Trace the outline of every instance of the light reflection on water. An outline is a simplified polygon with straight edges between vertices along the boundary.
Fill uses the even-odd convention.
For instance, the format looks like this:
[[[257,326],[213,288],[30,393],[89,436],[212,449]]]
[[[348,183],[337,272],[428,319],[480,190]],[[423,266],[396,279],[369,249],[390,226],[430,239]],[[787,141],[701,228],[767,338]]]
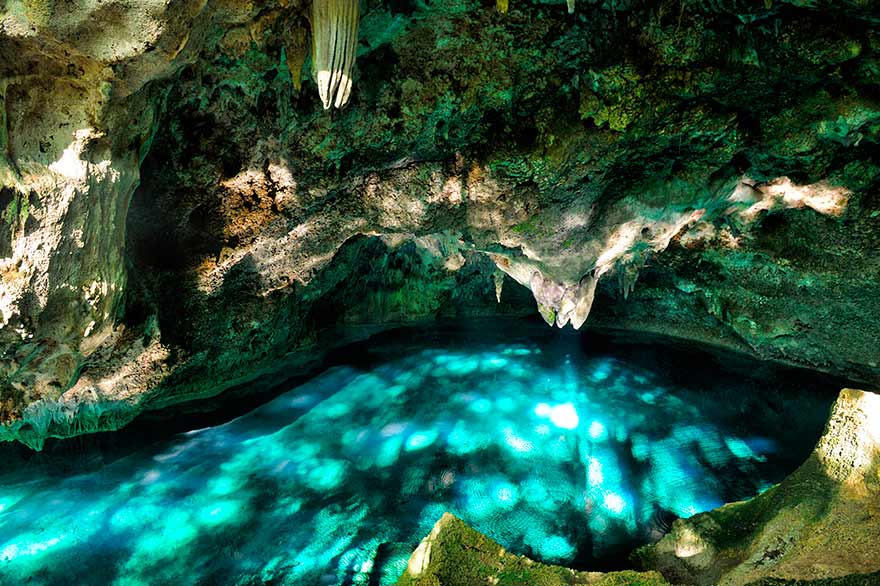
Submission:
[[[751,410],[762,401],[751,390],[733,389],[721,400],[700,388],[680,388],[639,366],[604,354],[591,356],[524,343],[445,348],[385,348],[387,359],[365,368],[337,366],[229,424],[181,434],[91,473],[49,478],[0,475],[0,584],[387,584],[395,580],[413,547],[445,510],[452,511],[511,550],[554,563],[578,563],[623,551],[658,535],[663,511],[685,517],[761,491],[788,472],[770,465],[787,442],[813,443],[822,421],[804,423],[815,435],[792,439],[781,426],[767,426],[768,417],[784,422],[785,414],[756,416]],[[799,402],[823,403],[801,395]]]

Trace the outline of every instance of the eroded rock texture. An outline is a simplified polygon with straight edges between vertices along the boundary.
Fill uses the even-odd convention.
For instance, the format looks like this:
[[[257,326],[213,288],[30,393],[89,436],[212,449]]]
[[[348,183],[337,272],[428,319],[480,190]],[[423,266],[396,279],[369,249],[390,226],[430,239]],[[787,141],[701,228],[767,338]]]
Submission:
[[[880,261],[874,252],[880,244],[880,62],[877,2],[583,2],[571,16],[564,3],[514,2],[499,12],[492,3],[362,2],[358,54],[350,103],[343,111],[325,112],[310,74],[308,5],[280,0],[256,4],[233,2],[48,3],[14,0],[4,6],[0,44],[3,233],[0,238],[1,437],[39,446],[44,438],[118,427],[143,410],[210,396],[273,371],[300,369],[327,347],[391,325],[443,318],[539,313],[552,325],[593,325],[663,333],[820,369],[876,384],[880,378]]]
[[[565,586],[577,584],[587,584],[595,586],[670,586],[657,571],[644,572],[624,571],[604,574],[596,572],[577,572],[563,567],[541,564],[524,557],[512,554],[484,535],[478,532],[450,513],[444,513],[434,526],[430,534],[423,539],[408,561],[407,567],[397,582],[398,586],[470,586],[476,584],[496,584],[500,586],[509,586],[529,584],[538,586]]]

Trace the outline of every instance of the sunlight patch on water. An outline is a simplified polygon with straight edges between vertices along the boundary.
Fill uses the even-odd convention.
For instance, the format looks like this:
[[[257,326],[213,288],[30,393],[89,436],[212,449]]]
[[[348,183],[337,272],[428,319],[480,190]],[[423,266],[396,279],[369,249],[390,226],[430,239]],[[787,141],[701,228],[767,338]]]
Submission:
[[[172,438],[94,472],[53,479],[0,480],[0,560],[4,577],[18,583],[39,574],[44,585],[67,584],[78,571],[105,585],[179,584],[182,575],[190,582],[236,583],[253,577],[282,584],[392,584],[413,548],[445,511],[451,511],[508,548],[549,562],[568,563],[583,550],[598,557],[616,546],[641,542],[651,529],[657,510],[687,516],[716,506],[731,495],[721,476],[732,474],[748,494],[770,485],[756,466],[776,447],[777,438],[730,432],[740,415],[690,389],[676,388],[624,362],[604,356],[574,358],[527,345],[505,344],[466,350],[400,349],[368,372],[352,367],[337,367],[231,423]]]

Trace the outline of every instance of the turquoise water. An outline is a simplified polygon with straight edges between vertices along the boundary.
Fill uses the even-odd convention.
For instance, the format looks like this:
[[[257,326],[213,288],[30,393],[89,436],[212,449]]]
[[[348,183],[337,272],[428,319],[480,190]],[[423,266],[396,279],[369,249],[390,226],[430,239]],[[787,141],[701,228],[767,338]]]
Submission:
[[[352,349],[337,365],[236,420],[150,442],[131,454],[104,465],[50,472],[36,466],[5,467],[0,474],[0,584],[224,584],[393,584],[410,552],[444,511],[450,510],[512,551],[550,562],[589,567],[618,564],[633,546],[658,538],[675,516],[688,516],[762,491],[794,469],[818,437],[834,390],[814,394],[800,382],[781,375],[770,379],[725,372],[712,358],[700,355],[675,356],[663,349],[585,348],[580,337],[520,337],[503,343],[457,336],[415,340],[404,334]]]

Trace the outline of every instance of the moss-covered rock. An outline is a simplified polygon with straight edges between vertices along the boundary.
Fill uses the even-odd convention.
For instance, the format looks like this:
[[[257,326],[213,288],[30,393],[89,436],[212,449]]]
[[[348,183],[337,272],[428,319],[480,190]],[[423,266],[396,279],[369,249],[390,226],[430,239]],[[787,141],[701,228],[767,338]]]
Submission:
[[[776,578],[764,578],[751,583],[747,586],[874,586],[880,583],[880,572],[875,572],[870,574],[856,574],[835,578],[828,578],[813,580],[788,580]]]
[[[577,572],[563,567],[541,564],[524,557],[512,554],[484,535],[471,528],[458,518],[449,513],[445,513],[411,556],[407,568],[397,582],[398,586],[475,586],[483,584],[501,586],[565,586],[577,584],[597,586],[669,586],[659,573],[627,571],[604,574],[592,572]]]

